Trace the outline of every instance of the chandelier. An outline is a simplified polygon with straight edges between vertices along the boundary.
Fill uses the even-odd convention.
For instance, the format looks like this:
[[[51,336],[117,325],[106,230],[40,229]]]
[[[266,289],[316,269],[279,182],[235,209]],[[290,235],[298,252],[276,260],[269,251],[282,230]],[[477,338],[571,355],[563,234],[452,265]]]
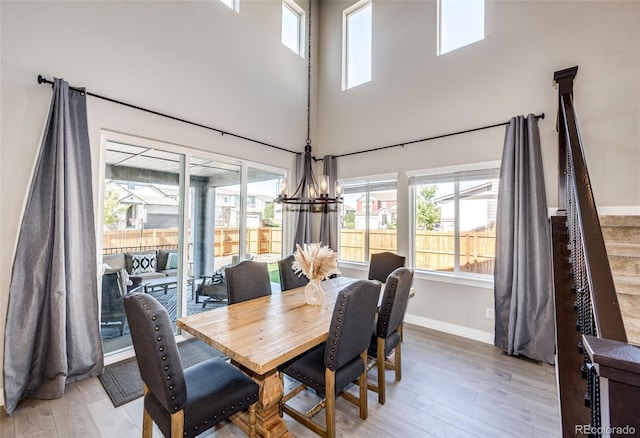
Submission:
[[[289,190],[286,179],[282,180],[280,186],[280,193],[274,202],[285,204],[324,205],[342,203],[342,189],[337,180],[333,189],[334,195],[332,197],[332,191],[329,185],[329,177],[326,175],[321,175],[317,181],[313,172],[312,165],[314,158],[311,153],[310,125],[311,89],[311,8],[312,0],[309,0],[308,25],[308,50],[307,54],[308,58],[307,105],[307,136],[303,159],[302,176],[298,185],[294,192],[290,196],[288,193]]]

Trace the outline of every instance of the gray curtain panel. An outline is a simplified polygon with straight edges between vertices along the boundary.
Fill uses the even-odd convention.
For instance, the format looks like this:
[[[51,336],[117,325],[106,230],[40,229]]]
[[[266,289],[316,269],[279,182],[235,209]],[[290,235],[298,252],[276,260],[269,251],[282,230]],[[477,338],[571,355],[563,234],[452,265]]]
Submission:
[[[333,251],[338,251],[338,206],[337,204],[323,206],[320,229],[320,241],[322,245],[328,245]],[[323,174],[328,176],[329,188],[329,196],[335,197],[335,186],[337,179],[337,164],[335,156],[328,155],[323,158]]]
[[[56,78],[54,86],[50,113],[32,181],[15,254],[11,278],[4,344],[4,387],[6,412],[10,415],[22,398],[54,399],[63,396],[66,384],[101,374],[103,367],[103,354],[99,328],[96,252],[93,204],[90,148],[87,128],[86,97],[83,93],[69,90],[68,82]]]
[[[305,243],[312,243],[312,211],[310,205],[300,205],[294,207],[297,209],[295,217],[295,231],[292,252],[296,252],[296,243],[301,246]],[[296,176],[298,184],[303,175],[304,163],[304,154],[296,154]],[[297,183],[296,186],[292,188],[292,192],[297,187]]]
[[[512,355],[522,355],[532,359],[553,363],[555,346],[555,330],[551,272],[552,273],[550,236],[539,133],[536,119],[531,113],[526,119],[522,115],[511,119],[507,128],[502,159],[496,223],[495,292],[495,345]]]

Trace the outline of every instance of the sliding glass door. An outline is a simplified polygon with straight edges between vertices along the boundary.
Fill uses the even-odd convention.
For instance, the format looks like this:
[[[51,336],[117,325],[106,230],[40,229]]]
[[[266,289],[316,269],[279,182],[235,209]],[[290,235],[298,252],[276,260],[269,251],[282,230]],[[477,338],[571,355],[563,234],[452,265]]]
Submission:
[[[104,141],[105,155],[102,251],[103,271],[101,295],[101,331],[106,354],[132,347],[122,299],[128,293],[147,293],[152,295],[167,309],[174,324],[178,317],[208,310],[226,304],[226,285],[224,281],[224,268],[245,259],[268,262],[275,292],[279,290],[277,262],[282,256],[283,220],[282,209],[273,202],[278,182],[284,175],[284,171],[268,167],[142,139],[114,135],[115,139]]]
[[[103,268],[101,306],[101,333],[106,354],[131,347],[128,325],[124,313],[122,298],[127,293],[142,292],[152,294],[168,311],[174,322],[178,314],[182,285],[182,251],[180,226],[184,209],[184,155],[151,147],[107,141],[105,148],[105,166],[102,245],[103,251]]]

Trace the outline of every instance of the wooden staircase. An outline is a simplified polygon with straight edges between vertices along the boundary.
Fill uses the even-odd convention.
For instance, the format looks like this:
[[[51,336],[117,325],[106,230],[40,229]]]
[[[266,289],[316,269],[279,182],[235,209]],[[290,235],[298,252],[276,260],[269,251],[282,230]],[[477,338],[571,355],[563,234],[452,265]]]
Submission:
[[[601,216],[600,221],[616,289],[623,320],[629,343],[640,346],[640,216]]]

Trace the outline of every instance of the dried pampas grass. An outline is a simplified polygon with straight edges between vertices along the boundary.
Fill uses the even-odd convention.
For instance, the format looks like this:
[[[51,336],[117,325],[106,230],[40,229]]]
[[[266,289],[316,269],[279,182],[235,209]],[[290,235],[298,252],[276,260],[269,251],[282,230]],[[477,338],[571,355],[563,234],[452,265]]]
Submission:
[[[302,248],[296,243],[297,250],[292,254],[295,260],[292,264],[292,269],[299,274],[301,273],[311,280],[321,281],[335,274],[340,274],[337,263],[338,255],[327,246],[322,246],[318,243],[304,244]]]

